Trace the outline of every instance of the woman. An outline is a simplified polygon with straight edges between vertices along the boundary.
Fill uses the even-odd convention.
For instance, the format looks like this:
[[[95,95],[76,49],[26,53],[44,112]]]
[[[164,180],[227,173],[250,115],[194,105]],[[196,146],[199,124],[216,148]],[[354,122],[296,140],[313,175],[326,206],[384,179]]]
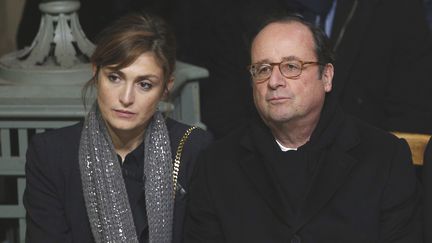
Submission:
[[[34,136],[27,152],[26,173],[27,183],[23,201],[27,211],[27,242],[180,242],[182,237],[182,228],[189,177],[198,152],[211,141],[211,136],[203,130],[194,129],[170,119],[165,119],[157,109],[158,102],[167,96],[173,84],[173,74],[175,62],[175,39],[162,20],[152,15],[133,15],[124,16],[101,33],[96,49],[91,59],[95,76],[85,85],[84,98],[88,87],[95,86],[97,97],[84,122],[68,127],[40,134]],[[174,156],[181,157],[179,161],[172,162]]]

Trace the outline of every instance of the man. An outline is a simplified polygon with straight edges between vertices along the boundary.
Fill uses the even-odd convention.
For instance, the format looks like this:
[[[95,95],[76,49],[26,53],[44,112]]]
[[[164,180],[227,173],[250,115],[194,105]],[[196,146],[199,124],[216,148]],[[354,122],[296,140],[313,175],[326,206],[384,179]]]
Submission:
[[[301,19],[294,16],[271,19],[259,32],[252,42],[250,71],[252,75],[254,102],[260,117],[215,143],[200,156],[190,189],[189,211],[186,221],[185,243],[230,242],[236,243],[292,242],[421,242],[421,231],[419,202],[421,194],[411,162],[409,149],[406,142],[342,113],[331,94],[334,70],[332,56],[324,33]]]
[[[200,83],[202,120],[218,139],[242,124],[253,115],[253,102],[250,81],[247,71],[244,67],[250,59],[246,41],[256,30],[260,18],[276,11],[298,12],[315,24],[321,24],[330,38],[333,49],[337,56],[335,65],[337,70],[333,79],[333,90],[345,112],[387,131],[400,131],[432,134],[432,81],[432,40],[425,16],[424,0],[271,0],[261,1],[239,0],[235,1],[227,0],[212,1],[208,0],[188,0],[192,2],[189,14],[182,16],[181,20],[189,17],[193,19],[190,34],[185,51],[189,56],[180,56],[182,60],[207,68],[210,73],[208,80]],[[194,58],[189,57],[194,53]]]

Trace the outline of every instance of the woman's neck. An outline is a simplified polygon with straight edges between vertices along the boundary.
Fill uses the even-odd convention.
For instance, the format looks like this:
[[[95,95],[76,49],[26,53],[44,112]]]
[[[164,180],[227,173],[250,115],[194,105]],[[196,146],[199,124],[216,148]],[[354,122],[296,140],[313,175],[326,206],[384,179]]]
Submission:
[[[128,154],[138,147],[142,142],[144,138],[144,136],[145,130],[139,131],[128,131],[114,132],[113,130],[109,129],[109,134],[110,134],[115,151],[121,158],[123,162],[125,158],[127,154]]]

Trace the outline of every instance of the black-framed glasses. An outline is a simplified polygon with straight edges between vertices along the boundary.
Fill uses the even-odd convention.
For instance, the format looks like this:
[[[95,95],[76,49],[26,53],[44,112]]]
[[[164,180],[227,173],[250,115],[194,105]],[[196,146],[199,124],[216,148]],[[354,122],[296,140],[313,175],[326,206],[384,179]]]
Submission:
[[[273,68],[277,65],[282,75],[287,78],[295,78],[301,75],[303,69],[305,69],[304,65],[322,65],[321,63],[312,61],[290,60],[286,60],[276,63],[258,63],[247,66],[254,82],[258,83],[263,82],[270,78],[272,74]]]

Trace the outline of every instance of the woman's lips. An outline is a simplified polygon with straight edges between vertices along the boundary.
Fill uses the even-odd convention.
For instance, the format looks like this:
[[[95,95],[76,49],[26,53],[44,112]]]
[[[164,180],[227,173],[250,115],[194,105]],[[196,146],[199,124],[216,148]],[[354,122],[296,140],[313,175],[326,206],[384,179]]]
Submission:
[[[134,116],[135,116],[136,113],[130,111],[118,109],[114,109],[115,114],[119,117],[122,118],[130,118]]]

